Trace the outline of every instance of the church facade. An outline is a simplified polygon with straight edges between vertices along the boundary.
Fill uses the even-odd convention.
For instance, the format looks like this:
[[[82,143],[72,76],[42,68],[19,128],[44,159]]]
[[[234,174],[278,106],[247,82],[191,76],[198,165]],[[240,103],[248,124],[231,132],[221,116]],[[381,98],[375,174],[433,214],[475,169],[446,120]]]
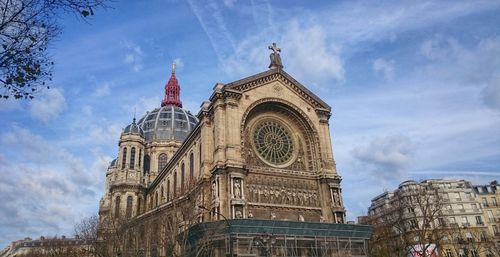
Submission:
[[[179,85],[173,66],[171,76],[165,88],[165,97],[160,106],[126,127],[120,136],[118,156],[110,165],[106,174],[106,188],[100,204],[99,213],[101,221],[120,220],[127,224],[128,233],[119,250],[122,255],[173,256],[183,250],[191,255],[236,256],[318,256],[318,238],[325,241],[321,245],[331,247],[319,256],[346,256],[345,248],[353,256],[365,256],[370,227],[347,224],[340,183],[334,160],[329,129],[331,107],[284,71],[277,46],[273,44],[269,70],[227,84],[217,83],[208,101],[203,102],[197,116],[182,108]],[[211,230],[211,235],[204,239],[211,243],[201,243],[200,228],[204,226],[203,233],[217,224],[220,228]],[[186,248],[179,245],[179,234],[184,234]],[[165,238],[175,234],[174,239],[162,241],[162,233]],[[213,245],[210,249],[198,249],[200,245]],[[147,238],[147,231],[153,231],[154,235]]]

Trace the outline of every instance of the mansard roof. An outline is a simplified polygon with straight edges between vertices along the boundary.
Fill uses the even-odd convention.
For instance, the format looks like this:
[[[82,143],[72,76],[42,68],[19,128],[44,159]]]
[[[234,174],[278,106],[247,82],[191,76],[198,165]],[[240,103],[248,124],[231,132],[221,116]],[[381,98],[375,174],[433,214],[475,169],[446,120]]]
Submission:
[[[264,83],[277,79],[281,80],[300,95],[303,99],[310,103],[317,108],[324,109],[330,112],[331,111],[331,107],[312,92],[286,72],[282,69],[271,69],[239,80],[238,80],[225,85],[224,88],[226,90],[235,90],[243,92],[247,91]]]

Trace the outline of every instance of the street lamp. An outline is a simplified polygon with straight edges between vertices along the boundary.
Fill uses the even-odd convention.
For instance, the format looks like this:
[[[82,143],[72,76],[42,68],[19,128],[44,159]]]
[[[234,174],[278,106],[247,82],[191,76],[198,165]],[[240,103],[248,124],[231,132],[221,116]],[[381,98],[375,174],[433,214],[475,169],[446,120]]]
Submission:
[[[224,220],[229,231],[229,256],[232,257],[233,257],[233,252],[232,237],[231,226],[229,220],[221,213],[217,211],[213,210],[214,213],[221,216]],[[211,210],[210,210],[204,206],[200,205],[199,204],[198,208],[203,209],[209,212],[211,212]]]

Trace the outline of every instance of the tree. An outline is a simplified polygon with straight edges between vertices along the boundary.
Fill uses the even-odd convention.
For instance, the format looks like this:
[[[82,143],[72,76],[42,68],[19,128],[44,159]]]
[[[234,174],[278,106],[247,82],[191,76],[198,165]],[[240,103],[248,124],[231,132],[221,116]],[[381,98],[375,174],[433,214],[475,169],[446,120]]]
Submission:
[[[374,233],[370,242],[370,250],[371,256],[405,256],[412,252],[417,252],[423,257],[429,257],[437,255],[436,250],[443,242],[445,235],[443,231],[440,227],[440,222],[444,221],[444,202],[437,188],[431,185],[412,184],[407,186],[396,192],[390,201],[390,205],[382,211],[379,215],[370,217],[370,222],[374,227]]]
[[[80,223],[75,226],[75,234],[81,239],[87,241],[87,247],[80,249],[84,252],[82,256],[107,257],[114,257],[122,254],[123,243],[124,233],[123,233],[126,222],[125,220],[117,219],[106,219],[100,220],[96,215],[83,219]]]
[[[494,257],[500,256],[500,252],[499,252],[494,240],[493,236],[488,233],[487,229],[480,227],[465,227],[455,226],[446,230],[446,240],[450,242],[448,245],[448,251],[452,250],[451,251],[454,256],[474,257],[479,256],[483,256]],[[446,256],[446,254],[443,250],[442,256]]]
[[[169,256],[174,257],[191,256],[195,257],[200,256],[210,256],[215,246],[213,242],[214,235],[222,233],[222,230],[226,228],[226,224],[221,225],[217,224],[199,224],[203,219],[203,215],[208,213],[205,209],[201,208],[203,194],[194,189],[199,187],[201,183],[194,181],[189,181],[184,187],[181,196],[162,206],[157,209],[157,215],[146,219],[133,221],[137,224],[129,226],[129,234],[133,231],[139,228],[139,238],[143,239],[141,246],[135,246],[129,247],[129,253],[136,251],[149,253],[143,256]],[[127,241],[132,242],[133,238]]]
[[[106,0],[0,0],[0,83],[4,87],[4,92],[0,94],[0,98],[6,99],[10,97],[32,99],[38,90],[45,87],[49,88],[47,82],[52,80],[52,68],[53,64],[46,51],[52,40],[56,38],[61,30],[57,23],[58,15],[62,12],[76,13],[85,17],[94,14],[94,9],[105,6]]]

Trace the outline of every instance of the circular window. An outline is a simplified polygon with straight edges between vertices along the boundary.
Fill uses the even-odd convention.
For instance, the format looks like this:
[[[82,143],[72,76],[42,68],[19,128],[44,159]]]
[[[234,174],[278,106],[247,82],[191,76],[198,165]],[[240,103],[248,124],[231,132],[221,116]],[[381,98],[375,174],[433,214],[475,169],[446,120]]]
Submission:
[[[259,123],[255,126],[252,133],[253,137],[253,144],[256,151],[261,158],[270,163],[276,165],[283,165],[289,162],[292,158],[294,154],[294,143],[291,134],[287,128],[278,122],[273,120],[267,120]]]

